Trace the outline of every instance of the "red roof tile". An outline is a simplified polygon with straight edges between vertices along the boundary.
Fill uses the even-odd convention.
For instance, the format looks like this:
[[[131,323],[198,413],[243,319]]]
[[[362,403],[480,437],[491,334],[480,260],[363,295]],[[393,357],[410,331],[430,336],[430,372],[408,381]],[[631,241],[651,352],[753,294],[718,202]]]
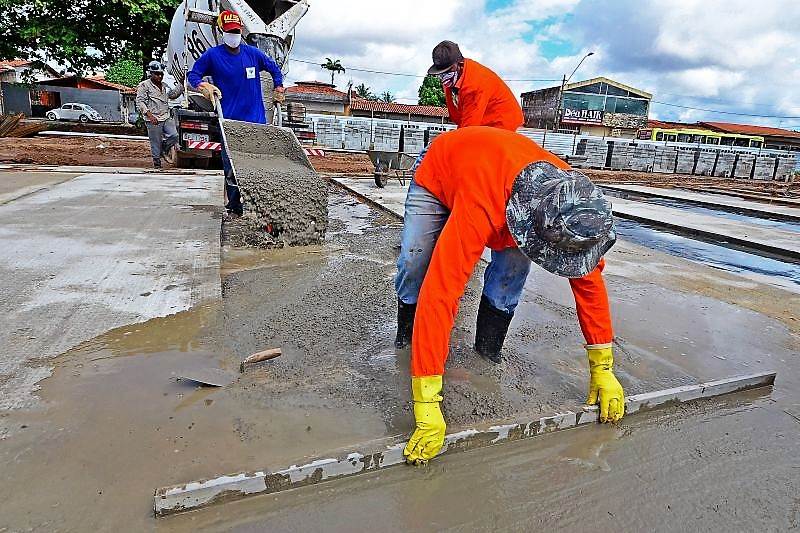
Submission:
[[[800,138],[800,132],[771,127],[755,126],[730,123],[712,122],[701,122],[697,124],[713,129],[724,132],[751,135],[789,137]]]
[[[448,109],[444,107],[417,105],[380,102],[362,99],[354,96],[351,103],[351,109],[366,111],[374,111],[388,113],[419,115],[441,117],[449,117]]]
[[[342,98],[346,98],[347,94],[334,88],[336,86],[326,83],[314,81],[312,82],[296,82],[296,85],[286,88],[287,93],[305,93],[322,94],[338,96]]]
[[[0,67],[17,67],[27,65],[31,63],[31,61],[25,60],[0,60]]]
[[[136,92],[136,89],[125,85],[112,82],[105,80],[105,76],[90,76],[85,79],[96,83],[100,85],[119,90],[120,92],[128,94]]]

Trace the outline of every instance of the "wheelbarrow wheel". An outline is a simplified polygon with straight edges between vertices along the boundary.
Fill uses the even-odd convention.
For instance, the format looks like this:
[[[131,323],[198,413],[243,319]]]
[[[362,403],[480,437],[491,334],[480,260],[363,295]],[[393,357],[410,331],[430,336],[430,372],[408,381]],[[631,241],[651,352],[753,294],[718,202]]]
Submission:
[[[375,184],[380,188],[384,188],[388,181],[388,173],[375,172],[374,175]]]

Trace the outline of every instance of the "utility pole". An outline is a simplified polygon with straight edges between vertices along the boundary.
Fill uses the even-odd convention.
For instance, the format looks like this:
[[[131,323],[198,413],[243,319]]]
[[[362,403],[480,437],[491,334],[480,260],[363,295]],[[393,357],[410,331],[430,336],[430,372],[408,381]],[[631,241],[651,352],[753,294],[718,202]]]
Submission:
[[[563,103],[563,95],[565,86],[571,79],[583,62],[586,59],[590,56],[594,55],[594,52],[589,52],[582,58],[569,77],[563,76],[561,85],[558,96],[557,110],[555,120],[555,126],[554,130],[557,131],[561,128],[561,123],[562,121],[564,108]]]

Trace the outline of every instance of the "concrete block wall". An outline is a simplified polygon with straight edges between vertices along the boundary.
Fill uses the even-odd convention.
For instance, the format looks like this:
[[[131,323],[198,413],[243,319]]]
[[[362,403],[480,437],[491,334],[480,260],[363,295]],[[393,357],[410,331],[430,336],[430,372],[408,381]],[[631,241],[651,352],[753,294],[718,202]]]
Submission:
[[[455,128],[449,128],[445,126],[432,126],[427,128],[425,138],[426,136],[425,145],[428,146],[438,135]]]
[[[646,172],[650,172],[653,168],[656,149],[655,145],[643,144],[635,146],[629,166],[631,170]]]
[[[399,124],[386,121],[375,123],[374,132],[374,140],[373,145],[375,150],[384,151],[399,151],[400,139],[400,133],[401,129]]]
[[[708,151],[702,150],[698,151],[694,170],[695,175],[711,176],[713,172],[717,157],[717,151]]]
[[[419,154],[425,146],[425,131],[417,125],[404,125],[402,128],[402,145],[401,149],[404,153],[413,154]]]
[[[323,146],[339,149],[343,148],[343,128],[344,124],[334,118],[329,119],[320,119],[315,122],[316,143]]]
[[[788,181],[794,179],[795,170],[797,166],[797,154],[791,155],[778,155],[777,167],[775,175],[775,180]]]
[[[366,150],[370,149],[371,141],[371,123],[367,120],[352,119],[345,122],[344,127],[344,148],[350,150]]]
[[[677,148],[665,146],[656,146],[652,171],[658,173],[674,173],[676,168],[677,152]]]
[[[753,168],[755,161],[755,155],[746,153],[739,153],[738,152],[734,170],[733,177],[738,178],[750,178],[752,174]]]
[[[611,151],[611,155],[610,168],[618,170],[630,170],[630,164],[634,151],[635,147],[627,142],[614,142],[609,144],[609,148]]]
[[[736,153],[732,152],[720,151],[717,157],[716,165],[713,172],[713,176],[718,177],[728,177],[732,176],[734,166],[736,158]]]
[[[590,138],[588,139],[581,139],[576,146],[575,155],[586,156],[585,167],[599,169],[605,168],[609,146],[606,140]]]
[[[756,155],[752,178],[759,180],[772,180],[775,174],[776,164],[776,158],[771,155]]]
[[[675,173],[684,174],[693,174],[694,169],[696,154],[695,150],[679,149],[677,155]]]

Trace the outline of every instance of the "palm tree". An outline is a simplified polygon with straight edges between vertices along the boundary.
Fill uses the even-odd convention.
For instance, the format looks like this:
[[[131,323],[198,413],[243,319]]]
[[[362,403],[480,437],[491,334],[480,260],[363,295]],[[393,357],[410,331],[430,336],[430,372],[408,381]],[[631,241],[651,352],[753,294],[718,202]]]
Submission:
[[[362,83],[356,87],[356,95],[364,99],[369,100],[373,100],[376,98],[371,91],[369,87]]]
[[[321,68],[331,71],[331,85],[334,85],[334,77],[335,73],[339,72],[344,73],[345,69],[341,64],[339,59],[333,60],[326,58],[326,63],[321,64]]]
[[[386,103],[394,103],[394,101],[395,97],[387,90],[381,94],[379,102],[380,101]]]

